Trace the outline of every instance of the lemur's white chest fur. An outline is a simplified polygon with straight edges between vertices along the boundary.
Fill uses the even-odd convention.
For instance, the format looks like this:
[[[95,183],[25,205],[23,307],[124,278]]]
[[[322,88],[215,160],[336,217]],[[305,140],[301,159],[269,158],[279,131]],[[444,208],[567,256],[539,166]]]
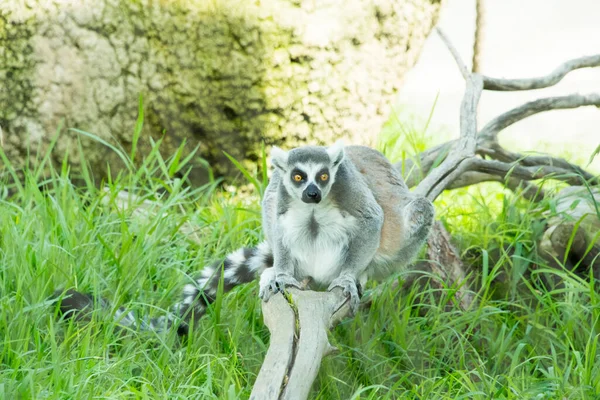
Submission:
[[[342,213],[339,208],[327,201],[316,204],[307,204],[296,200],[279,220],[282,230],[282,243],[287,249],[295,265],[295,270],[299,279],[310,276],[318,285],[327,285],[339,275],[351,236],[356,228],[356,218],[346,213]]]

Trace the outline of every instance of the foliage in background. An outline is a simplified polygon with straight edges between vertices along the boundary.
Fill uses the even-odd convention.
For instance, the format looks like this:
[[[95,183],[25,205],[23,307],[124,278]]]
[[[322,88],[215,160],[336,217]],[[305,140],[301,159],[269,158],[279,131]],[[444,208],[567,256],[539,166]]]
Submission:
[[[139,313],[159,315],[179,298],[180,289],[202,266],[243,245],[254,245],[261,240],[258,192],[251,200],[238,198],[235,191],[220,190],[216,179],[195,190],[184,185],[187,162],[177,155],[162,157],[158,140],[139,168],[133,168],[106,182],[96,182],[83,170],[84,187],[72,184],[67,161],[47,179],[41,178],[41,167],[16,171],[0,150],[5,166],[3,180],[8,185],[0,201],[0,398],[62,399],[66,398],[219,399],[247,398],[268,346],[268,332],[263,325],[256,283],[241,286],[219,300],[186,340],[180,340],[173,332],[165,335],[117,331],[110,317],[99,313],[87,324],[59,321],[49,295],[58,287],[73,287],[104,296],[116,306],[125,305]],[[549,204],[533,205],[503,190],[496,183],[445,193],[436,203],[437,213],[452,233],[461,252],[472,265],[477,289],[477,306],[463,312],[452,302],[453,289],[400,292],[391,288],[375,298],[372,309],[342,323],[334,331],[332,341],[342,352],[325,360],[313,392],[315,399],[516,399],[597,398],[600,394],[600,364],[598,354],[600,303],[594,281],[578,278],[567,270],[550,270],[534,256],[541,212]],[[384,133],[380,147],[393,159],[413,154],[432,142],[417,128],[411,136],[406,128]],[[147,218],[115,206],[116,196],[122,189],[137,195],[136,200],[161,200],[161,210]],[[260,191],[264,184],[264,170],[243,172]],[[543,274],[553,274],[564,281],[564,289],[544,286]],[[187,221],[195,226],[197,242],[179,230]],[[130,152],[112,149],[129,162],[137,158],[134,145]]]

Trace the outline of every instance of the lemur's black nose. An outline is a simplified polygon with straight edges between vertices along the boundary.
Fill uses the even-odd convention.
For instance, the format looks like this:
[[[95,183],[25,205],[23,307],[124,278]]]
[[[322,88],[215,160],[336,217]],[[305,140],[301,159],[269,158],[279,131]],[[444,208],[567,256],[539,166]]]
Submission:
[[[321,199],[321,193],[317,186],[311,183],[308,186],[304,191],[302,196],[302,200],[306,203],[319,203]]]

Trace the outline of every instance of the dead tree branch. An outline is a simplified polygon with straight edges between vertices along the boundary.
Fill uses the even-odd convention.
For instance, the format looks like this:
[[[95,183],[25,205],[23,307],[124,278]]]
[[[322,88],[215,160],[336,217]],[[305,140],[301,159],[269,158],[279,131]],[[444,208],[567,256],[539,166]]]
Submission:
[[[556,68],[553,72],[548,75],[541,77],[525,79],[504,79],[494,78],[483,76],[484,84],[484,89],[496,91],[517,91],[538,89],[550,87],[555,85],[563,79],[568,73],[577,69],[597,67],[600,66],[600,55],[595,55],[591,56],[587,56],[567,61]]]
[[[470,117],[466,117],[461,109],[461,138],[438,145],[417,155],[414,160],[408,160],[395,164],[403,173],[409,187],[419,186],[414,191],[434,199],[444,190],[462,187],[486,181],[505,182],[509,188],[527,187],[527,195],[531,199],[541,199],[539,188],[524,181],[546,178],[563,181],[571,185],[581,185],[584,181],[595,186],[600,183],[599,177],[563,159],[549,155],[533,155],[511,152],[503,148],[498,141],[499,133],[514,123],[541,112],[560,109],[569,109],[587,106],[600,107],[600,93],[591,93],[545,98],[526,103],[495,118],[484,126],[477,135],[477,143],[475,147],[475,155],[493,160],[484,160],[471,154],[465,157],[466,136],[473,137],[464,130],[471,128],[476,124],[476,103],[470,105]],[[437,28],[438,33],[450,51],[466,81],[467,87],[463,101],[463,109],[466,102],[480,99],[469,92],[469,87],[474,76],[479,76],[483,82],[483,89],[504,91],[537,89],[551,86],[557,83],[568,73],[577,69],[600,66],[600,55],[581,57],[564,63],[549,75],[530,79],[498,79],[476,74],[469,73],[459,54],[443,31]]]
[[[600,107],[600,94],[593,93],[588,95],[575,94],[564,96],[545,98],[536,100],[526,103],[519,107],[513,109],[497,117],[484,126],[484,127],[479,133],[480,140],[492,140],[496,138],[499,132],[511,125],[521,120],[538,113],[551,110],[576,108],[584,106],[593,106]]]
[[[437,198],[442,191],[455,179],[464,172],[467,165],[463,163],[475,155],[477,140],[477,119],[476,117],[477,107],[483,87],[483,82],[480,75],[474,74],[467,77],[467,85],[461,107],[460,121],[461,133],[460,138],[454,145],[451,151],[441,164],[437,167],[419,183],[415,191],[416,194],[426,197],[433,201]]]
[[[456,139],[433,147],[417,155],[414,161],[410,158],[396,164],[396,168],[401,171],[407,185],[411,188],[416,186],[429,172],[434,166],[436,166],[443,161],[458,140]]]
[[[280,399],[306,399],[320,366],[323,357],[338,350],[328,342],[328,331],[350,312],[348,299],[342,294],[341,288],[328,292],[303,291],[291,287],[287,292],[288,298],[279,293],[272,297],[267,303],[263,303],[264,320],[271,334],[271,342],[266,356],[252,391],[250,398],[255,400]]]
[[[472,171],[467,171],[451,183],[447,188],[449,190],[470,186],[484,182],[497,182],[505,184],[508,188],[514,192],[519,192],[523,198],[533,201],[538,201],[544,198],[544,191],[537,186],[515,177],[508,174],[504,176],[500,175],[494,175],[489,173]]]
[[[435,29],[438,34],[450,52],[454,59],[465,81],[471,74],[468,69],[461,57],[460,54],[446,35],[444,31],[438,27]]]
[[[521,180],[533,180],[545,178],[550,178],[565,182],[571,185],[580,185],[585,183],[585,178],[572,173],[570,170],[552,166],[545,165],[525,166],[514,163],[506,163],[495,160],[486,160],[479,158],[471,158],[468,163],[468,171],[475,171],[491,175],[495,175],[504,179],[511,177]]]

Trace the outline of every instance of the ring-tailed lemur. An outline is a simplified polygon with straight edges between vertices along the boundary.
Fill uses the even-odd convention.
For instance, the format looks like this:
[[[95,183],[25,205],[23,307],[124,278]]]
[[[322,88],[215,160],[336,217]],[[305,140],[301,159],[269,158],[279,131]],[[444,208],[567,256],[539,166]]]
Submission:
[[[410,263],[427,238],[434,216],[434,209],[431,201],[410,193],[400,174],[380,152],[364,146],[344,146],[340,141],[329,147],[306,146],[293,149],[288,152],[276,147],[272,148],[271,161],[274,168],[262,202],[263,231],[267,239],[255,248],[242,248],[228,255],[225,259],[203,269],[195,283],[184,286],[183,301],[175,306],[175,315],[138,322],[132,314],[120,308],[115,317],[120,319],[120,325],[159,330],[177,325],[179,334],[186,334],[191,320],[204,314],[207,306],[215,300],[219,282],[222,277],[224,291],[253,280],[260,275],[259,296],[266,302],[274,292],[282,290],[287,286],[300,286],[299,281],[308,278],[319,288],[340,287],[349,296],[352,310],[356,311],[359,304],[360,289],[368,278],[380,280],[405,267]],[[70,291],[72,300],[61,304],[61,311],[66,312],[90,307],[91,297]]]

